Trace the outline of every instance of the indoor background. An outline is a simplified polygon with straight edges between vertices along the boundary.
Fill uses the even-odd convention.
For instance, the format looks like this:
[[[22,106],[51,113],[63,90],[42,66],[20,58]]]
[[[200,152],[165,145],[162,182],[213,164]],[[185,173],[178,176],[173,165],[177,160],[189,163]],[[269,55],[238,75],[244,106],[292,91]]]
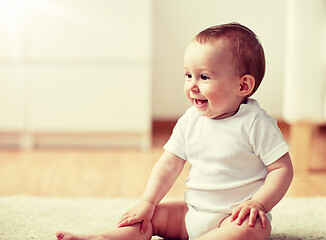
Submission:
[[[326,178],[325,147],[326,94],[325,66],[326,60],[325,43],[326,33],[325,29],[326,7],[325,1],[263,0],[236,1],[216,0],[137,0],[112,1],[108,0],[0,0],[0,162],[0,194],[72,195],[121,196],[140,196],[151,167],[162,151],[162,146],[168,137],[175,122],[189,106],[183,92],[183,55],[187,45],[198,32],[213,25],[230,22],[238,22],[252,29],[258,36],[264,48],[266,57],[266,74],[260,88],[254,96],[265,110],[278,120],[287,139],[291,138],[291,128],[293,133],[292,139],[300,141],[290,149],[308,149],[308,159],[301,164],[305,173],[313,168],[316,173],[309,173],[309,179],[304,175],[294,186],[301,186],[292,191],[295,195],[313,195],[326,194],[322,187],[309,188],[311,182]],[[104,186],[104,182],[111,182],[133,173],[135,168],[140,169],[141,181],[134,183],[134,193],[129,193],[130,183],[120,183],[120,187]],[[56,179],[56,173],[70,170],[70,179]],[[87,187],[81,183],[93,180],[93,187]],[[102,169],[116,169],[109,175]],[[183,195],[178,188],[174,196]],[[3,179],[17,175],[9,182]]]

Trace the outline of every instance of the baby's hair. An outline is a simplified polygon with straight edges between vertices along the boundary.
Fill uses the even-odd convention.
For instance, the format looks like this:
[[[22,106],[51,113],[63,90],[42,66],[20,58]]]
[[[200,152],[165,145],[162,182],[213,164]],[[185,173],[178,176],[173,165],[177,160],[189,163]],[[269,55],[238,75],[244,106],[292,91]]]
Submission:
[[[232,55],[233,62],[229,64],[234,65],[235,73],[241,77],[246,74],[252,75],[255,79],[255,85],[253,90],[248,97],[254,93],[258,88],[264,76],[265,72],[265,60],[264,51],[260,42],[255,33],[248,28],[238,23],[227,23],[229,24],[224,24],[210,27],[204,30],[197,35],[194,40],[201,44],[214,44],[218,40],[224,39],[228,41]]]

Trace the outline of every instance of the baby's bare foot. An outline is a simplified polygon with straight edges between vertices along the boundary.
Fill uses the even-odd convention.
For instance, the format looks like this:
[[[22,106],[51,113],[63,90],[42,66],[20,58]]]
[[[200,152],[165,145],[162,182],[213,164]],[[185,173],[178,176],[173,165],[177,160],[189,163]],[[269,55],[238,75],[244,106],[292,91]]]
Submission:
[[[60,232],[56,233],[57,240],[109,240],[111,239],[107,236],[99,235],[88,235],[74,234],[67,232]]]

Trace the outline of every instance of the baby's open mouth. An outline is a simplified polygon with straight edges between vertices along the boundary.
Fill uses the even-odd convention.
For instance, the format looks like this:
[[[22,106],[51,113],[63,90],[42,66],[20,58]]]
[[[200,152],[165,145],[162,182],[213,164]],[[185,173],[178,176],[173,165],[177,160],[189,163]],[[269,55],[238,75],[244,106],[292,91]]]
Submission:
[[[208,101],[208,100],[193,99],[194,105],[197,107],[204,107]]]

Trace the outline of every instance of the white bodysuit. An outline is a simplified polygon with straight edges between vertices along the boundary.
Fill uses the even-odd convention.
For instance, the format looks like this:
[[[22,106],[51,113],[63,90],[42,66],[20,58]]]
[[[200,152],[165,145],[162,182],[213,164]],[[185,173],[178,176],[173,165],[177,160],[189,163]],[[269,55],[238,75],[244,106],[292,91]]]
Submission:
[[[288,152],[289,148],[282,135],[275,120],[260,108],[256,100],[248,99],[246,104],[241,104],[238,112],[234,115],[225,119],[216,120],[201,116],[194,107],[189,108],[186,112],[178,121],[169,140],[164,146],[165,150],[189,162],[191,166],[186,183],[188,189],[185,194],[185,199],[189,209],[185,220],[189,239],[194,239],[219,226],[222,220],[227,217],[236,206],[252,197],[264,183],[267,173],[266,167],[274,162]],[[270,212],[266,217],[271,217]]]

